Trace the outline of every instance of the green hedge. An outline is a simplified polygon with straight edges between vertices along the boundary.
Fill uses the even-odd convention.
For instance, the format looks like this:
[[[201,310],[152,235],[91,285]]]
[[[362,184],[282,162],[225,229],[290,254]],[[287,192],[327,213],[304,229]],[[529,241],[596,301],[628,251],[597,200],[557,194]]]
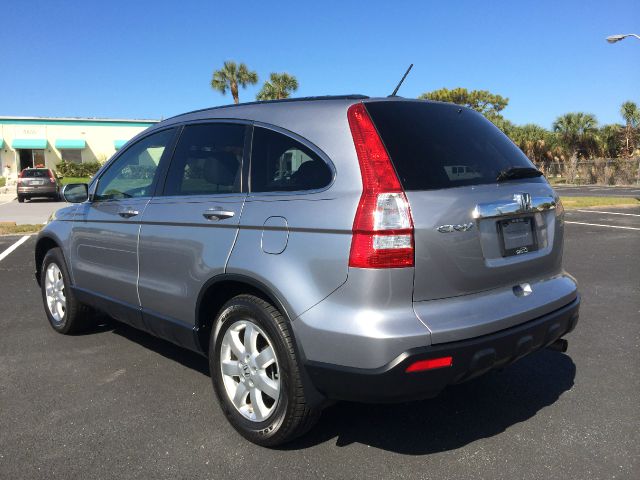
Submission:
[[[6,184],[6,178],[4,177],[0,177],[0,188],[4,187]]]
[[[64,177],[87,177],[95,175],[95,174],[101,166],[101,164],[97,162],[75,163],[62,161],[56,165],[56,170],[58,174]]]

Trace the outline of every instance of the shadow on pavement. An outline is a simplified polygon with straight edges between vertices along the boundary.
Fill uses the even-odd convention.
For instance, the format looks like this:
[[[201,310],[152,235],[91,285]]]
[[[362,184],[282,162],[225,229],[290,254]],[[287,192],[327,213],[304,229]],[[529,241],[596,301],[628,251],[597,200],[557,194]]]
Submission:
[[[495,371],[466,383],[449,387],[436,398],[412,403],[384,405],[375,405],[340,402],[326,409],[317,425],[303,437],[282,447],[282,450],[295,450],[308,448],[335,439],[337,447],[358,443],[393,452],[410,455],[420,455],[458,449],[477,440],[497,435],[512,426],[533,417],[542,409],[556,402],[562,394],[572,388],[577,368],[568,355],[548,350],[541,350],[500,371]],[[124,337],[204,375],[209,376],[208,360],[202,356],[118,322],[111,321],[112,332]]]
[[[385,450],[408,455],[421,455],[457,449],[477,440],[497,435],[513,425],[524,421],[536,415],[538,411],[556,402],[561,395],[573,386],[576,370],[575,365],[570,357],[560,353],[544,350],[523,359],[502,371],[496,371],[466,383],[449,387],[436,398],[417,402],[392,405],[373,405],[349,403],[339,403],[325,410],[318,425],[305,436],[283,448],[289,450],[307,448],[336,438],[336,446],[345,446],[356,442]]]

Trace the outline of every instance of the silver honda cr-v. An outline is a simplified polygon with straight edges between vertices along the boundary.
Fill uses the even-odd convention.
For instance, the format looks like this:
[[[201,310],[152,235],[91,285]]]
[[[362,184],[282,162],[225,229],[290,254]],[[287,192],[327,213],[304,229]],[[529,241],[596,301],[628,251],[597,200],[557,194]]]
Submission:
[[[192,350],[208,355],[213,386],[226,417],[243,436],[258,444],[272,446],[288,441],[310,429],[324,404],[341,399],[369,402],[403,401],[434,396],[446,386],[504,366],[542,347],[567,348],[563,338],[577,324],[579,301],[575,280],[562,270],[563,208],[552,188],[520,150],[490,122],[474,111],[451,104],[403,99],[344,96],[257,103],[200,110],[165,120],[134,138],[101,169],[90,184],[68,185],[63,197],[74,204],[58,211],[38,237],[35,253],[37,274],[49,323],[60,333],[73,333],[89,325],[95,310]]]

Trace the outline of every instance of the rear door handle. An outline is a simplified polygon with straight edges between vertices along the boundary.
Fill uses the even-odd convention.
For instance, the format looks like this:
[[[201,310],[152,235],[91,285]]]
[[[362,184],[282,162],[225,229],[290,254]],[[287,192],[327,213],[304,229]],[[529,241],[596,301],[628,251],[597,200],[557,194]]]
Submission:
[[[131,209],[124,209],[118,212],[118,213],[121,217],[126,218],[130,218],[139,214],[139,211]]]
[[[234,216],[235,212],[222,209],[220,206],[215,208],[207,209],[203,214],[204,217],[209,220],[218,220],[230,218]]]

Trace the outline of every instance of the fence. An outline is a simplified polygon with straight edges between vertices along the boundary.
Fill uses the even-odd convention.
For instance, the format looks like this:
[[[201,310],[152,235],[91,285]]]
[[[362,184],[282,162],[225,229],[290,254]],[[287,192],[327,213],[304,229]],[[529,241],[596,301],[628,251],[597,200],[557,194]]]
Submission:
[[[640,184],[640,157],[628,159],[605,159],[579,160],[571,159],[565,162],[554,162],[539,166],[550,180],[557,179],[561,179],[571,184],[592,184],[615,185],[625,185]]]

